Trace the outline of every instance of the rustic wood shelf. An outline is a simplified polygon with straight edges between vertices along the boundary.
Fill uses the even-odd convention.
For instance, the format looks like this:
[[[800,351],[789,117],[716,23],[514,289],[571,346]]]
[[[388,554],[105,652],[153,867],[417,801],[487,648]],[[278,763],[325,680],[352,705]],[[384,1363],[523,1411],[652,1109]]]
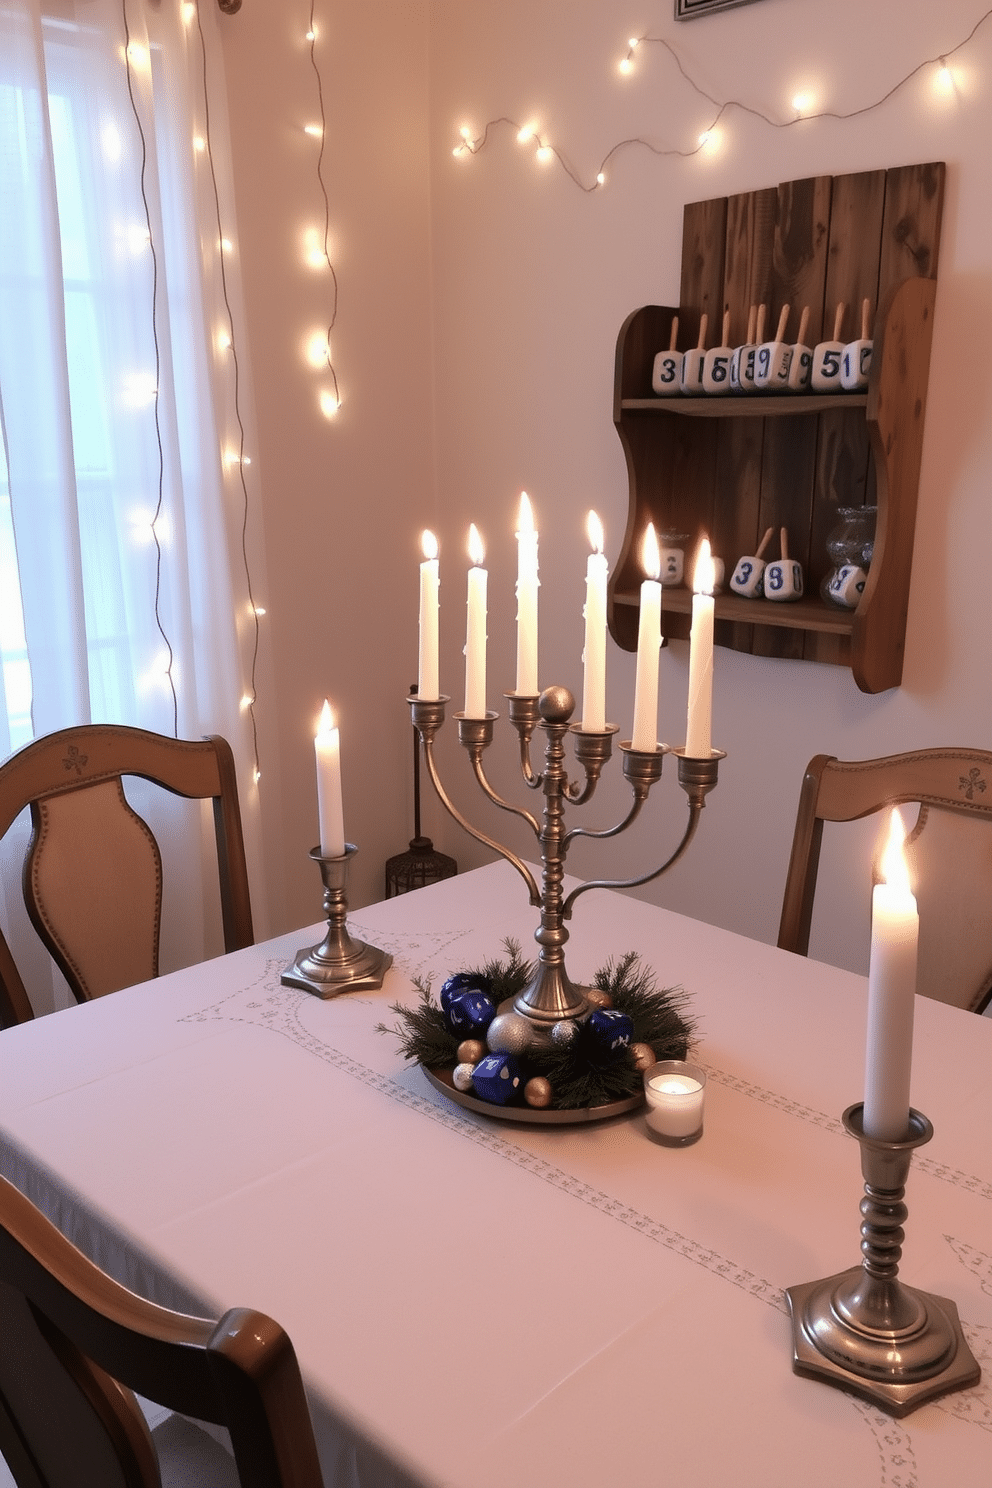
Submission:
[[[819,177],[685,207],[679,307],[647,306],[630,314],[618,335],[613,417],[627,458],[630,494],[627,530],[610,582],[610,632],[624,649],[636,649],[641,536],[646,526],[689,534],[688,557],[705,534],[731,574],[739,556],[754,552],[765,527],[788,529],[790,552],[804,563],[807,596],[796,605],[718,596],[716,642],[755,654],[849,665],[861,690],[878,693],[901,682],[928,375],[945,171],[939,163],[835,177]],[[749,306],[766,303],[772,325],[784,303],[793,307],[786,339],[794,338],[800,309],[810,307],[808,343],[814,345],[831,334],[836,304],[849,306],[843,336],[854,339],[863,299],[872,306],[874,350],[868,393],[661,398],[650,392],[654,355],[668,346],[673,319],[679,316],[678,347],[696,346],[703,312],[716,330],[730,314],[730,345],[745,341]],[[825,545],[839,506],[878,506],[874,559],[858,609],[842,610],[819,600],[819,584],[831,566]],[[666,638],[686,638],[692,595],[685,589],[664,592],[663,627]]]

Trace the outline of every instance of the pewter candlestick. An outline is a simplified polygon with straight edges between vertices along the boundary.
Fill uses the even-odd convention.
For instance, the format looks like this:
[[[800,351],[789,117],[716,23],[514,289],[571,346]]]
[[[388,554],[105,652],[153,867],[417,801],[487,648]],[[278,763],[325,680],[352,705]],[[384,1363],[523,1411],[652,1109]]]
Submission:
[[[785,1294],[792,1314],[795,1372],[853,1391],[900,1418],[932,1398],[977,1384],[981,1371],[965,1340],[954,1301],[908,1287],[897,1279],[907,1208],[902,1202],[913,1150],[931,1140],[934,1128],[926,1117],[911,1109],[908,1137],[898,1142],[881,1141],[864,1135],[862,1103],[848,1108],[842,1117],[846,1130],[859,1140],[866,1197],[861,1202],[862,1265],[822,1280],[788,1288]]]
[[[653,750],[636,750],[622,743],[623,771],[633,793],[632,805],[621,821],[608,829],[565,828],[565,807],[589,802],[611,754],[616,724],[591,732],[569,722],[576,703],[565,687],[552,687],[538,695],[507,694],[510,720],[519,737],[521,773],[526,787],[543,792],[545,804],[541,820],[527,810],[504,801],[489,784],[483,768],[483,754],[492,742],[497,713],[489,712],[481,720],[456,714],[460,743],[468,752],[476,778],[486,797],[498,807],[524,819],[540,844],[543,869],[541,887],[528,866],[514,853],[471,825],[448,797],[439,777],[432,746],[444,719],[447,697],[429,701],[413,695],[407,699],[423,745],[426,767],[439,798],[454,820],[471,836],[506,859],[525,880],[532,905],[541,910],[541,924],[534,936],[541,948],[534,976],[513,1001],[514,1010],[531,1020],[536,1038],[546,1038],[555,1022],[586,1017],[591,1009],[585,989],[572,983],[565,968],[564,948],[569,935],[565,926],[578,896],[592,888],[630,888],[653,880],[677,862],[693,838],[707,794],[716,784],[721,751],[712,749],[707,759],[692,759],[661,744]],[[568,846],[577,837],[604,839],[619,835],[637,818],[653,784],[661,777],[665,754],[677,755],[679,782],[689,799],[689,821],[680,843],[665,862],[642,875],[623,880],[595,880],[580,885],[565,897],[563,883]],[[538,723],[546,734],[544,770],[534,773],[529,746]],[[570,782],[565,767],[565,737],[573,736],[576,757],[583,769],[584,781]]]
[[[333,857],[323,857],[318,846],[308,854],[319,864],[324,889],[323,904],[329,926],[322,944],[299,951],[293,963],[280,977],[281,984],[300,988],[325,1000],[340,993],[380,988],[393,959],[391,955],[350,936],[347,929],[347,877],[350,860],[358,850],[353,844],[346,844],[345,854]]]

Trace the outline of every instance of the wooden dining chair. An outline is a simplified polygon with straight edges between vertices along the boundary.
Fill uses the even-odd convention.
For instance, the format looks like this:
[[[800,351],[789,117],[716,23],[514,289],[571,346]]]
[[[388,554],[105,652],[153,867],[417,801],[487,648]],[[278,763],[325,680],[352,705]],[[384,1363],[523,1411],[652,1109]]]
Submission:
[[[33,926],[79,1002],[158,976],[163,876],[161,851],[150,829],[126,800],[123,777],[140,777],[179,797],[212,800],[225,948],[228,952],[253,943],[252,917],[235,767],[230,746],[220,735],[196,741],[180,740],[125,726],[85,725],[50,734],[30,743],[0,766],[0,839],[24,809],[30,807],[33,831],[23,870],[24,901]],[[33,1009],[5,937],[0,929],[0,1028],[32,1018]]]
[[[230,1310],[216,1322],[174,1312],[136,1296],[97,1268],[16,1188],[0,1176],[0,1450],[20,1488],[188,1488],[198,1479],[176,1451],[157,1452],[157,1432],[150,1432],[135,1396],[228,1431],[233,1458],[212,1440],[223,1460],[203,1482],[240,1483],[243,1488],[321,1488],[322,1476],[298,1362],[289,1336],[269,1316],[246,1309]]]
[[[811,759],[802,782],[791,856],[786,879],[778,942],[779,947],[807,955],[824,822],[852,822],[896,805],[917,805],[919,815],[907,818],[906,858],[920,913],[918,990],[922,995],[981,1013],[992,998],[992,752],[951,747],[928,749],[849,763],[824,754]]]

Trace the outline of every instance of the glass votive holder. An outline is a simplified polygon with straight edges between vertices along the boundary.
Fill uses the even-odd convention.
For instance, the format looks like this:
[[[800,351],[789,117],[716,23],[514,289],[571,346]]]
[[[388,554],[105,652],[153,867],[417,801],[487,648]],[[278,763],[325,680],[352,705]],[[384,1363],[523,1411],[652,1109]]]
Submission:
[[[678,1060],[666,1060],[654,1064],[645,1071],[643,1077],[647,1106],[646,1117],[649,1135],[663,1145],[682,1147],[697,1141],[703,1132],[703,1115],[706,1075],[700,1067]]]

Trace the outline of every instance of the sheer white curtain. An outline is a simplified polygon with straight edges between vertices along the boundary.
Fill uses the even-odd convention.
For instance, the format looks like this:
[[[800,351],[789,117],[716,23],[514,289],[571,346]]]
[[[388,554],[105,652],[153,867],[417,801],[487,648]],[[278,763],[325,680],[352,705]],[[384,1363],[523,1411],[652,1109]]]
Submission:
[[[187,738],[220,731],[234,745],[249,842],[255,835],[254,667],[258,623],[243,541],[247,491],[231,281],[222,235],[234,234],[218,163],[227,161],[215,0],[186,5],[177,0],[0,0],[0,760],[33,737],[82,721],[128,723]],[[206,935],[195,844],[183,869],[187,891],[164,925],[164,961],[192,961],[218,948]],[[21,822],[0,863],[0,910],[6,926],[21,913],[18,875],[26,823]],[[36,993],[42,1007],[61,1001],[59,991]],[[14,948],[20,965],[27,941]]]

